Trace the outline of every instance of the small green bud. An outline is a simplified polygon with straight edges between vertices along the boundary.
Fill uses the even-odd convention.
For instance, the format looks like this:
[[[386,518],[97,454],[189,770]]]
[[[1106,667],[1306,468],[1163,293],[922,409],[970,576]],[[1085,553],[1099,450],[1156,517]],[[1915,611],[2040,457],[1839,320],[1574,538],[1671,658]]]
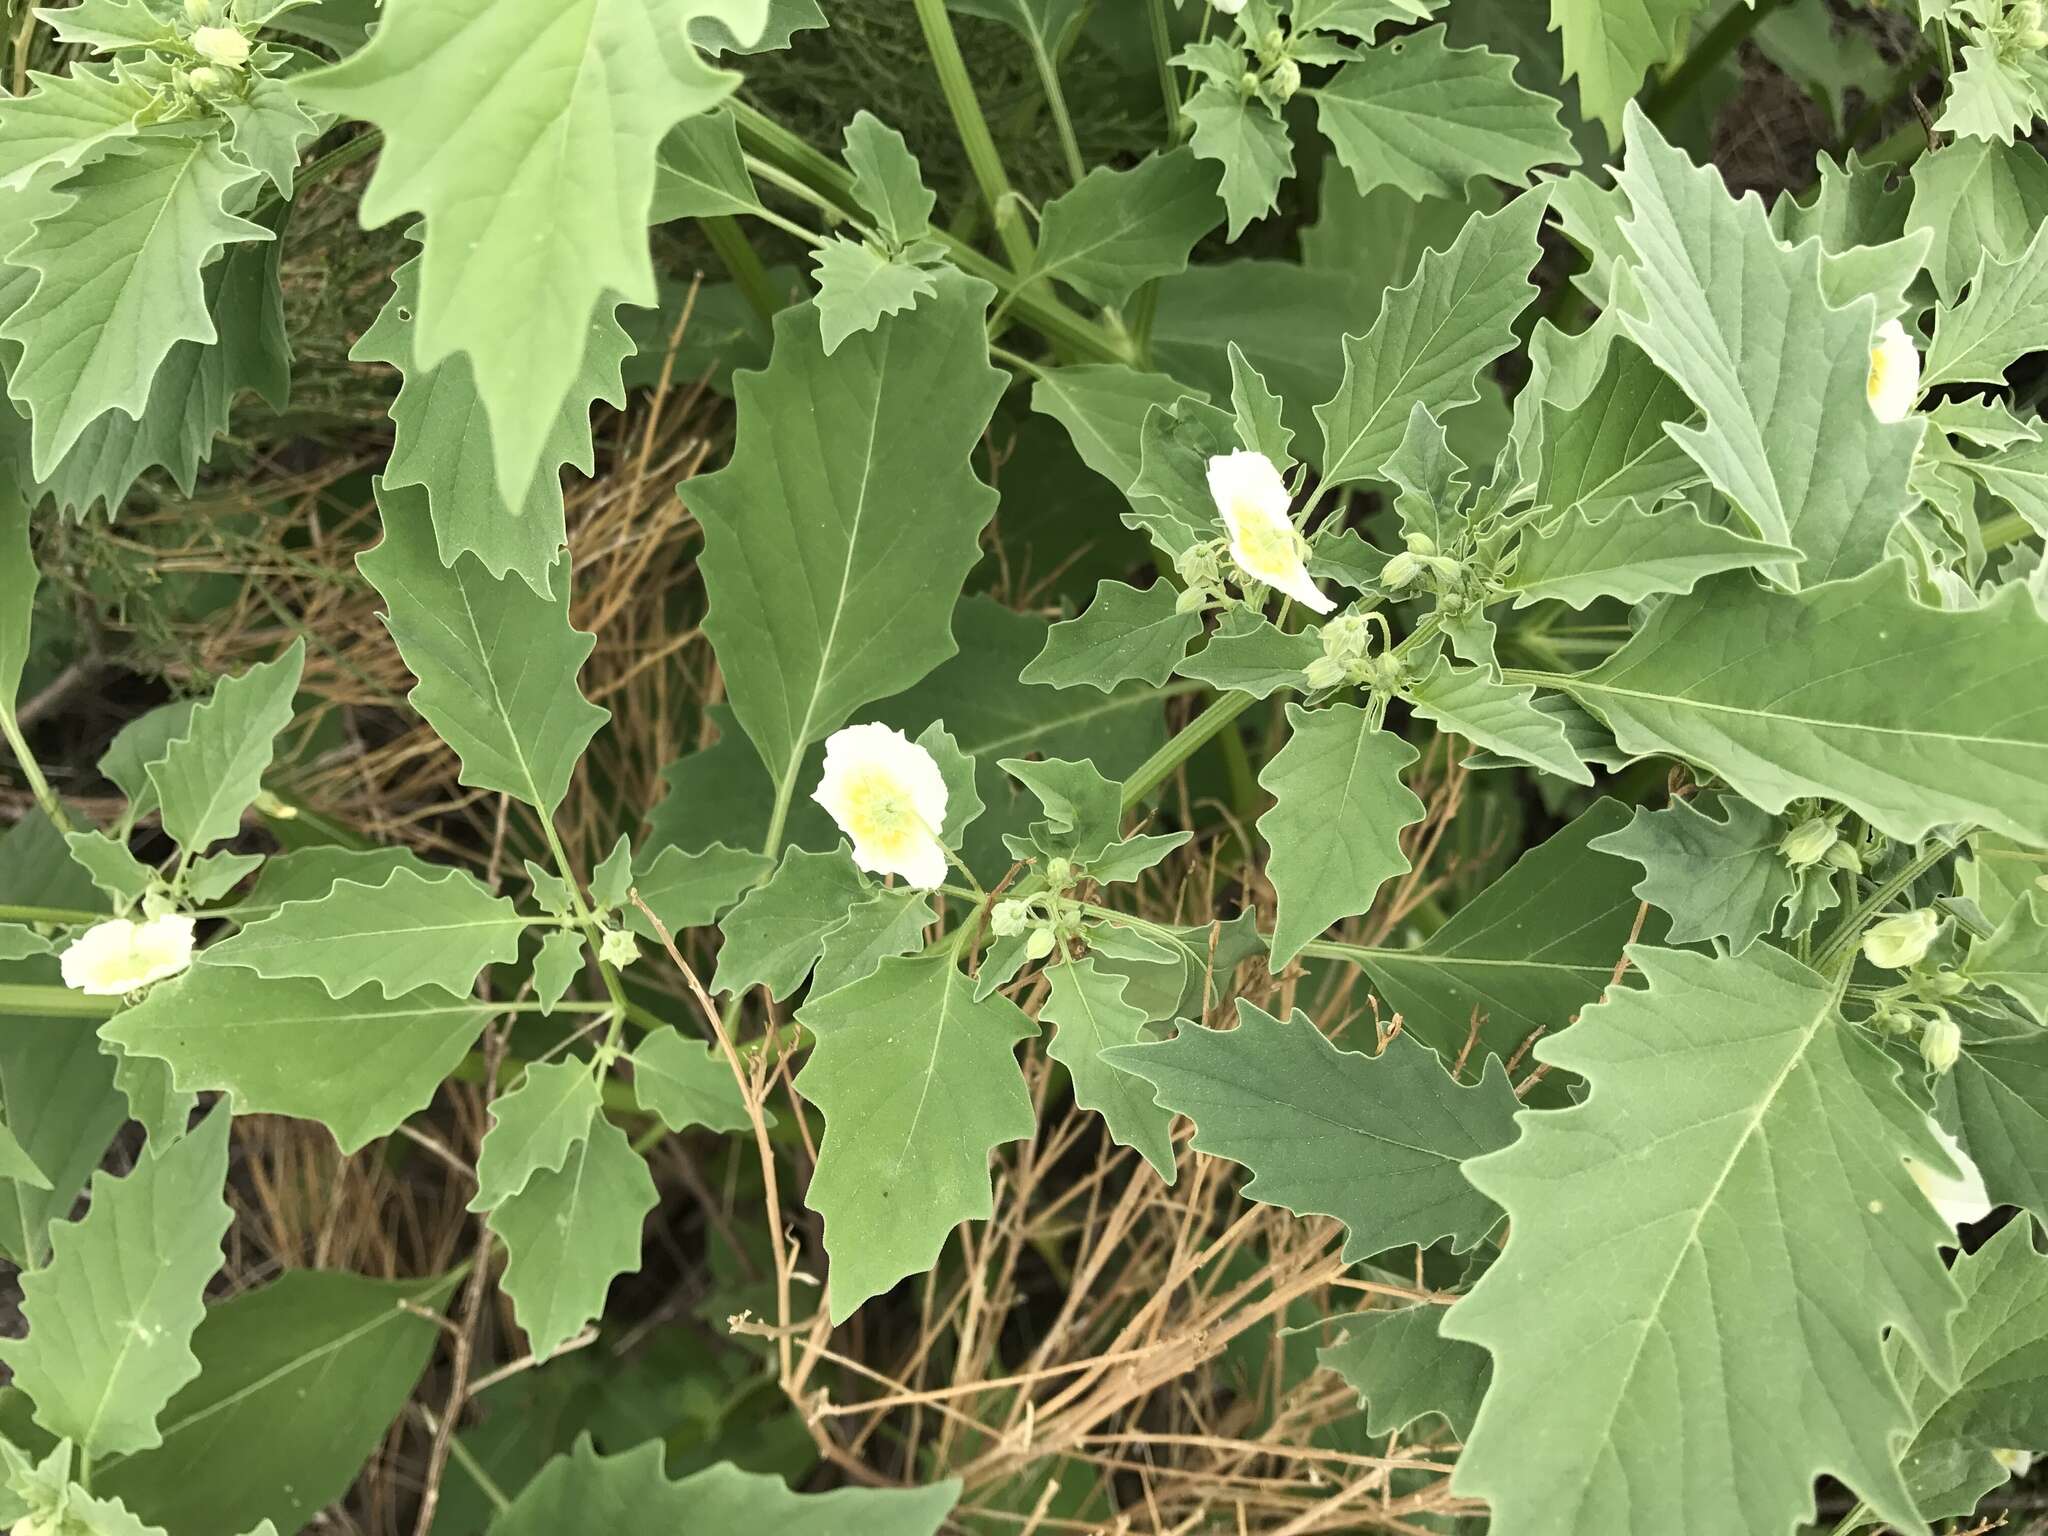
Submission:
[[[1971,984],[1968,978],[1952,968],[1943,968],[1923,973],[1915,979],[1922,994],[1933,997],[1953,998],[1968,990]]]
[[[152,921],[165,916],[175,915],[176,905],[169,891],[153,884],[144,894],[142,901],[142,910],[145,918]]]
[[[1810,817],[1782,837],[1777,850],[1790,867],[1796,870],[1808,868],[1820,861],[1840,839],[1833,819],[1825,817]]]
[[[224,77],[216,69],[206,65],[201,65],[190,70],[186,76],[186,83],[195,94],[208,95],[220,88],[224,82]]]
[[[1399,657],[1391,653],[1383,653],[1372,660],[1370,667],[1370,679],[1375,687],[1385,692],[1393,692],[1404,686],[1408,679],[1407,668]]]
[[[1272,83],[1275,91],[1282,101],[1290,100],[1300,88],[1302,78],[1299,65],[1291,58],[1283,58],[1275,68]]]
[[[1247,97],[1257,94],[1260,82],[1258,74],[1252,71],[1247,71],[1241,76],[1240,87],[1241,93]]]
[[[605,930],[599,946],[600,960],[616,969],[622,969],[632,964],[638,957],[638,946],[635,936],[629,931],[622,929]]]
[[[1823,857],[1823,862],[1833,868],[1860,874],[1863,869],[1863,860],[1853,844],[1844,839],[1837,839],[1827,850]]]
[[[1198,612],[1204,608],[1209,600],[1208,594],[1203,590],[1190,586],[1179,593],[1175,603],[1175,613],[1181,615]]]
[[[1014,937],[1024,932],[1030,922],[1030,909],[1025,901],[1011,899],[998,902],[991,912],[991,929],[997,937]]]
[[[1953,1068],[1960,1054],[1962,1040],[1960,1028],[1944,1011],[1927,1020],[1922,1029],[1919,1045],[1923,1061],[1934,1074],[1945,1074]]]
[[[1044,873],[1048,883],[1055,891],[1064,891],[1071,888],[1075,881],[1075,870],[1071,861],[1061,856],[1054,856],[1046,862]]]
[[[1903,1036],[1915,1029],[1914,1017],[1888,1002],[1880,1005],[1869,1021],[1870,1026],[1881,1033],[1896,1036]]]
[[[1876,924],[1864,934],[1861,947],[1864,955],[1872,964],[1889,969],[1909,969],[1923,959],[1939,929],[1939,917],[1930,909],[1922,908],[1888,918]]]
[[[1437,548],[1433,540],[1426,534],[1419,532],[1407,534],[1405,542],[1406,549],[1411,553],[1418,556],[1429,556],[1437,553]]]
[[[251,52],[251,45],[248,37],[236,27],[201,26],[191,35],[191,44],[195,51],[209,63],[231,70],[239,69],[248,62]]]
[[[1259,51],[1263,57],[1274,58],[1284,54],[1287,40],[1284,32],[1278,26],[1268,29],[1259,41]]]
[[[1025,952],[1028,959],[1034,961],[1044,960],[1055,947],[1056,939],[1050,928],[1041,927],[1032,930],[1026,940]]]
[[[1398,591],[1413,585],[1423,574],[1422,557],[1410,551],[1402,551],[1389,559],[1380,574],[1380,583],[1389,590]]]
[[[1461,573],[1461,568],[1457,562],[1447,557],[1436,555],[1421,555],[1420,559],[1425,568],[1437,576],[1440,581],[1455,581]]]
[[[1304,670],[1304,675],[1308,688],[1314,692],[1338,686],[1346,680],[1348,674],[1345,664],[1327,655],[1312,658]]]

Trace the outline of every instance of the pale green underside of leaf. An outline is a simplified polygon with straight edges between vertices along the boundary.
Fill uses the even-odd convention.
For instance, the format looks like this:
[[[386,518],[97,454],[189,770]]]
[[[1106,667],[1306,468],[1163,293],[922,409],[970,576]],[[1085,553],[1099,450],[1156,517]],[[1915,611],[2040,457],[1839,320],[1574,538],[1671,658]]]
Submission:
[[[2019,587],[2004,587],[1979,609],[1940,613],[1913,600],[1903,566],[1889,562],[1858,577],[1789,595],[1766,591],[1741,574],[1717,577],[1659,609],[1619,652],[1593,671],[1560,683],[1607,724],[1625,751],[1670,753],[1709,766],[1752,803],[1775,815],[1801,795],[1840,800],[1890,836],[1912,841],[1942,821],[1979,823],[2041,846],[2048,843],[2048,706],[2037,683],[2048,667],[2048,624]]]
[[[1444,1323],[1445,1335],[1484,1345],[1494,1356],[1494,1379],[1458,1467],[1454,1488],[1489,1501],[1496,1523],[1520,1533],[1652,1530],[1686,1536],[1739,1529],[1787,1532],[1812,1515],[1814,1476],[1824,1469],[1840,1477],[1887,1521],[1921,1530],[1893,1457],[1910,1420],[1882,1353],[1888,1326],[1949,1375],[1948,1316],[1958,1301],[1936,1249],[1950,1234],[1905,1170],[1903,1155],[1945,1166],[1922,1113],[1897,1086],[1895,1065],[1836,1016],[1830,984],[1778,951],[1757,947],[1740,961],[1640,946],[1630,952],[1649,989],[1621,992],[1536,1048],[1539,1057],[1589,1079],[1586,1101],[1569,1109],[1524,1114],[1515,1146],[1466,1166],[1471,1182],[1506,1208],[1512,1226],[1504,1252]],[[1745,1412],[1701,1411],[1731,1401]]]
[[[377,123],[387,138],[360,212],[366,228],[415,212],[429,222],[414,343],[419,363],[431,369],[459,350],[469,355],[478,394],[490,418],[498,482],[506,501],[521,505],[541,464],[544,444],[581,367],[591,317],[603,302],[652,305],[658,296],[647,241],[658,147],[676,122],[717,105],[739,78],[710,67],[685,35],[692,22],[714,18],[744,45],[759,37],[767,13],[764,0],[393,0],[368,44],[335,66],[298,78],[294,86],[311,104]]]
[[[1195,1121],[1195,1149],[1232,1160],[1254,1173],[1243,1193],[1302,1215],[1330,1215],[1347,1225],[1344,1258],[1354,1261],[1410,1242],[1425,1247],[1446,1236],[1459,1251],[1477,1243],[1498,1219],[1498,1211],[1467,1184],[1460,1171],[1463,1161],[1503,1147],[1513,1138],[1516,1101],[1505,1074],[1494,1061],[1476,1087],[1456,1084],[1432,1051],[1399,1036],[1377,1057],[1337,1048],[1298,1010],[1284,1023],[1240,998],[1237,1028],[1220,1032],[1184,1022],[1174,1040],[1112,1049],[1109,1064],[1152,1083],[1158,1103]]]
[[[947,272],[918,307],[824,354],[815,309],[799,305],[777,315],[774,356],[767,371],[737,377],[740,430],[732,461],[724,470],[688,481],[685,496],[705,529],[702,568],[711,606],[706,622],[735,712],[779,786],[796,772],[805,748],[840,727],[861,706],[907,688],[952,654],[951,614],[997,496],[974,477],[969,460],[1007,377],[988,363],[983,315],[992,290],[984,283]]]
[[[828,240],[813,253],[818,290],[815,300],[823,352],[828,358],[852,335],[873,331],[884,317],[913,309],[919,299],[937,292],[934,273],[905,258],[887,256],[858,241],[841,237]]]
[[[1288,704],[1288,743],[1262,768],[1257,782],[1275,796],[1275,806],[1258,819],[1257,828],[1271,850],[1267,871],[1279,898],[1271,955],[1276,968],[1284,966],[1334,922],[1369,911],[1384,880],[1411,867],[1398,842],[1400,830],[1423,817],[1423,803],[1401,783],[1400,773],[1419,756],[1414,748],[1391,733],[1375,727],[1367,710],[1340,702],[1312,711]]]
[[[461,783],[507,793],[551,816],[563,798],[583,749],[610,714],[582,697],[575,679],[596,640],[570,626],[566,573],[558,568],[551,600],[509,577],[493,578],[472,555],[444,567],[436,547],[424,490],[381,487],[384,540],[357,558],[359,567],[385,601],[385,621],[405,663],[419,681],[407,699],[462,759]]]
[[[241,1113],[279,1113],[317,1120],[329,1127],[344,1153],[354,1152],[425,1106],[495,1013],[493,1004],[430,989],[387,1001],[370,988],[336,1001],[317,980],[265,980],[248,971],[201,962],[181,976],[154,986],[143,1001],[102,1025],[101,1038],[130,1053],[167,1061],[180,1091],[230,1091]]]
[[[1040,1022],[1056,1026],[1048,1054],[1069,1070],[1076,1104],[1099,1112],[1117,1144],[1135,1148],[1168,1184],[1174,1183],[1176,1169],[1170,1130],[1173,1112],[1156,1104],[1143,1080],[1112,1064],[1105,1051],[1145,1040],[1146,1013],[1126,1000],[1127,977],[1098,970],[1091,959],[1084,958],[1049,968],[1050,991],[1040,1011]]]
[[[817,1041],[797,1081],[798,1090],[825,1115],[824,1136],[805,1202],[825,1219],[828,1311],[838,1321],[903,1278],[931,1268],[948,1234],[963,1220],[986,1220],[994,1209],[988,1160],[995,1145],[1031,1136],[1036,1120],[1014,1047],[1035,1029],[1015,1005],[998,996],[975,1002],[972,983],[943,951],[885,960],[871,977],[808,1002],[799,1015]]]
[[[1090,605],[1079,617],[1056,624],[1048,631],[1045,648],[1020,675],[1023,682],[1062,688],[1089,686],[1107,694],[1124,681],[1139,678],[1155,688],[1164,684],[1203,625],[1199,613],[1177,611],[1178,589],[1163,578],[1142,591],[1121,582],[1103,581]]]
[[[1056,277],[1098,305],[1119,306],[1145,281],[1183,271],[1194,244],[1222,218],[1215,171],[1197,160],[1195,150],[1184,147],[1148,157],[1127,171],[1100,166],[1044,208],[1037,253],[1037,275]]]
[[[1583,785],[1592,784],[1592,774],[1572,748],[1562,724],[1534,706],[1535,688],[1498,682],[1482,667],[1456,667],[1440,655],[1430,673],[1409,687],[1408,697],[1415,710],[1440,730],[1461,736],[1477,746]]]
[[[489,1211],[522,1191],[537,1173],[559,1171],[574,1149],[589,1133],[603,1106],[597,1080],[588,1064],[574,1057],[558,1062],[537,1063],[529,1067],[518,1085],[491,1101],[491,1126],[484,1136],[476,1166],[477,1188],[468,1210]]]
[[[1938,307],[1933,339],[1927,353],[1923,390],[1955,382],[1985,382],[2002,386],[2006,369],[2023,356],[2048,344],[2048,229],[2048,222],[2043,222],[2024,251],[2012,262],[1998,262],[1988,250],[1980,257],[1965,298],[1953,308]]]
[[[1515,569],[1505,584],[1519,609],[1544,600],[1561,601],[1576,610],[1604,597],[1635,603],[1657,593],[1690,593],[1701,579],[1722,572],[1799,560],[1798,549],[1753,539],[1732,528],[1705,522],[1693,505],[1684,501],[1653,514],[1631,499],[1596,521],[1579,507],[1549,527],[1524,533]]]
[[[306,642],[300,638],[280,657],[218,682],[212,695],[191,711],[185,733],[169,741],[162,756],[148,764],[147,771],[161,801],[163,829],[189,854],[199,854],[210,844],[239,832],[242,815],[260,792],[262,777],[273,759],[275,738],[292,720],[294,695],[302,670]]]
[[[1912,198],[1907,227],[1929,229],[1934,236],[1926,266],[1943,301],[1953,304],[1962,286],[1973,278],[1981,258],[2007,263],[2019,257],[2048,213],[2048,163],[2025,147],[2004,146],[1982,138],[1957,140],[1918,157],[1911,168]]]

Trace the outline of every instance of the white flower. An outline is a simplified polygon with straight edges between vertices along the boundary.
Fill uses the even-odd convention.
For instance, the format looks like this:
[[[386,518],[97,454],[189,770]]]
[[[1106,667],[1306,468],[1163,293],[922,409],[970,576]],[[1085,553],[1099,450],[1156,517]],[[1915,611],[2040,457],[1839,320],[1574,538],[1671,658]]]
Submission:
[[[948,795],[943,776],[931,754],[899,731],[876,722],[844,728],[828,738],[822,779],[812,798],[823,807],[852,842],[854,863],[871,873],[900,875],[913,886],[929,890],[943,884],[947,857],[938,837],[947,812]]]
[[[1924,958],[1939,930],[1940,918],[1932,909],[1920,908],[1885,919],[1874,925],[1863,935],[1861,946],[1864,956],[1871,964],[1888,969],[1910,969]]]
[[[1941,1217],[1957,1230],[1989,1215],[1993,1209],[1980,1171],[1955,1138],[1929,1118],[1930,1133],[1939,1141],[1959,1171],[1953,1178],[1935,1171],[1911,1156],[1904,1159],[1907,1171]]]
[[[250,41],[246,35],[234,27],[203,26],[196,29],[191,37],[192,46],[199,55],[214,64],[229,69],[238,69],[247,63],[251,52]]]
[[[1208,459],[1206,483],[1227,529],[1232,560],[1246,576],[1275,588],[1318,613],[1332,612],[1336,604],[1317,590],[1304,565],[1304,544],[1289,518],[1290,496],[1275,464],[1262,453],[1241,450]]]
[[[1917,347],[1900,322],[1894,318],[1880,327],[1870,351],[1870,363],[1866,388],[1867,399],[1873,413],[1883,422],[1901,422],[1911,413],[1918,399],[1921,361]]]
[[[70,944],[59,959],[64,984],[90,995],[123,995],[187,969],[193,948],[194,919],[168,914],[139,924],[128,919],[114,919],[95,925]]]
[[[2037,1456],[2035,1452],[2011,1448],[1997,1448],[1990,1452],[1992,1459],[2012,1478],[2025,1478]]]
[[[1242,12],[1247,0],[1209,0],[1215,12],[1228,16],[1235,16]]]

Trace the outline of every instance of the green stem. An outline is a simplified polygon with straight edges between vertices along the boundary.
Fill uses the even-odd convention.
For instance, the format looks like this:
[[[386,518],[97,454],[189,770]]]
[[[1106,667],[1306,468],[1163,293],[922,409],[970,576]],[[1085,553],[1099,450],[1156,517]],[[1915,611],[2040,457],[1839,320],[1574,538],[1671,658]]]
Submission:
[[[511,1501],[463,1442],[461,1435],[450,1435],[448,1442],[450,1456],[476,1484],[498,1514],[511,1509]]]
[[[1937,839],[1879,886],[1852,911],[1815,957],[1813,964],[1816,970],[1828,975],[1838,966],[1843,966],[1854,953],[1864,926],[1922,873],[1958,847],[1966,833],[1960,833],[1952,839]]]
[[[1163,0],[1148,0],[1148,21],[1165,113],[1168,147],[1178,146],[1181,130],[1181,103],[1170,60],[1173,52],[1170,33]]]
[[[1645,103],[1646,114],[1662,128],[1703,79],[1744,41],[1766,17],[1785,6],[1790,0],[1754,0],[1752,5],[1731,7],[1685,56],[1676,69],[1650,90]]]
[[[69,832],[70,825],[57,798],[51,788],[20,730],[12,710],[0,710],[0,738],[4,738],[20,766],[38,804],[56,829],[61,832]]]
[[[1034,266],[1032,243],[1019,217],[1018,204],[969,78],[944,0],[913,0],[924,38],[960,140],[1011,267],[1021,274]]]
[[[307,187],[328,179],[346,167],[365,158],[380,149],[384,137],[381,129],[367,127],[346,142],[307,165],[293,180],[295,195]]]
[[[0,983],[0,1016],[53,1017],[109,1018],[122,1004],[121,998],[90,996],[62,986]]]
[[[1256,701],[1251,694],[1233,691],[1213,699],[1205,710],[1163,745],[1124,782],[1121,800],[1123,810],[1129,811],[1147,798],[1191,756],[1232,722]]]
[[[742,295],[764,321],[771,322],[782,304],[773,282],[743,229],[733,216],[702,216],[697,222]]]
[[[2034,532],[2032,524],[2019,513],[2008,513],[1984,523],[1980,531],[1981,542],[1987,552],[2031,536]]]
[[[107,920],[108,913],[65,908],[55,908],[27,905],[0,905],[0,921],[67,925],[76,924],[94,924]]]
[[[1070,179],[1077,184],[1086,176],[1086,165],[1081,153],[1058,75],[1056,63],[1046,51],[1039,36],[1034,31],[1030,38],[1030,48],[1061,146]]]

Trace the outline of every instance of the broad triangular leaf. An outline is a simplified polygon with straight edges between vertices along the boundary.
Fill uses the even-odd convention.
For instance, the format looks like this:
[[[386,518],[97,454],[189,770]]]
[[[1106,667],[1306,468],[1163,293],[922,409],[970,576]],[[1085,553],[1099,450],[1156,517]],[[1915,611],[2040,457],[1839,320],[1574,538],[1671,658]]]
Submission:
[[[786,998],[800,986],[823,951],[827,936],[846,921],[853,906],[867,897],[870,890],[842,847],[816,854],[792,846],[773,875],[750,891],[720,924],[723,941],[712,987],[719,992],[736,992],[762,984],[775,999]]]
[[[1261,98],[1245,95],[1235,83],[1206,80],[1187,100],[1181,110],[1192,125],[1190,144],[1196,156],[1223,166],[1219,190],[1228,211],[1228,238],[1235,241],[1247,225],[1274,209],[1280,185],[1292,172],[1292,144],[1285,123]]]
[[[1802,557],[1799,549],[1752,539],[1732,528],[1707,523],[1688,501],[1652,514],[1630,499],[1596,521],[1581,505],[1547,528],[1524,533],[1515,567],[1504,584],[1519,608],[1544,600],[1558,600],[1578,610],[1603,597],[1634,603],[1659,592],[1689,593],[1702,578],[1725,571],[1775,564],[1781,570]]]
[[[1637,807],[1628,825],[1593,842],[1595,849],[1641,864],[1645,875],[1634,890],[1670,917],[1669,940],[1678,944],[1717,938],[1738,955],[1772,928],[1778,909],[1794,895],[1798,881],[1777,848],[1782,831],[1775,818],[1731,795],[1717,800],[1678,800],[1662,811]]]
[[[1097,970],[1092,961],[1085,958],[1050,967],[1050,992],[1040,1010],[1040,1021],[1056,1026],[1048,1054],[1069,1070],[1076,1104],[1100,1112],[1117,1144],[1134,1147],[1170,1185],[1176,1177],[1171,1131],[1172,1112],[1155,1104],[1144,1082],[1112,1064],[1104,1052],[1112,1047],[1134,1045],[1145,1038],[1146,1013],[1125,1000],[1127,977]]]
[[[1182,148],[1150,156],[1128,171],[1099,165],[1072,189],[1044,207],[1037,254],[1037,275],[1056,277],[1098,305],[1121,306],[1144,281],[1185,270],[1190,249],[1223,218],[1214,170],[1197,161],[1194,149]]]
[[[1162,579],[1143,590],[1113,580],[1101,583],[1088,609],[1076,618],[1053,625],[1047,635],[1045,648],[1022,673],[1020,681],[1060,688],[1087,685],[1106,693],[1135,677],[1156,688],[1164,684],[1203,625],[1199,614],[1178,609],[1179,589]]]
[[[716,1131],[737,1131],[749,1124],[743,1100],[729,1065],[718,1046],[690,1040],[673,1028],[651,1031],[632,1052],[634,1095],[640,1105],[658,1115],[671,1131],[679,1133],[696,1125]]]
[[[188,856],[239,832],[242,815],[260,792],[262,777],[272,761],[276,736],[292,721],[294,694],[301,677],[306,642],[301,637],[281,657],[220,681],[209,699],[192,710],[183,734],[169,741],[162,756],[148,764],[148,773],[161,801],[163,828]]]
[[[1340,1374],[1368,1410],[1367,1431],[1374,1435],[1398,1434],[1428,1414],[1441,1417],[1459,1439],[1467,1436],[1491,1378],[1491,1358],[1476,1346],[1442,1337],[1438,1328],[1446,1312],[1440,1307],[1425,1304],[1355,1313],[1331,1319],[1331,1325],[1342,1330],[1337,1342],[1318,1350],[1317,1363]]]
[[[477,1190],[468,1207],[470,1211],[490,1211],[525,1189],[535,1174],[560,1170],[576,1145],[588,1135],[602,1108],[602,1095],[589,1063],[574,1058],[530,1065],[520,1083],[491,1102],[492,1124],[483,1139],[477,1163]]]
[[[1476,746],[1587,786],[1593,782],[1591,772],[1573,749],[1560,721],[1534,706],[1535,688],[1496,681],[1484,667],[1457,667],[1441,654],[1429,673],[1409,686],[1406,695],[1416,712],[1443,730],[1466,738]]]
[[[2043,220],[2026,249],[2010,262],[1999,262],[1988,251],[1981,256],[1964,299],[1953,307],[1938,307],[1934,335],[1927,354],[1923,390],[1958,382],[2004,383],[2006,370],[2023,356],[2048,346],[2048,263],[2048,220]]]

